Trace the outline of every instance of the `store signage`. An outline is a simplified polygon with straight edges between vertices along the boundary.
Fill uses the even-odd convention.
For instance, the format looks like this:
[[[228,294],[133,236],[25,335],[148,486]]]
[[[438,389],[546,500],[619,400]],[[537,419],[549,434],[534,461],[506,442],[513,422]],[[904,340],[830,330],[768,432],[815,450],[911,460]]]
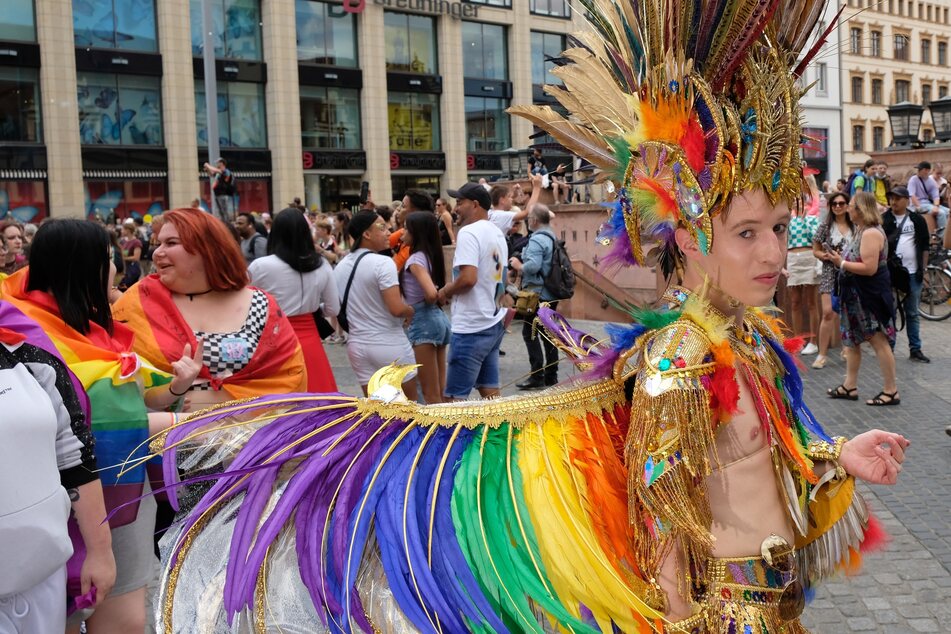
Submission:
[[[372,0],[373,4],[391,9],[400,9],[448,15],[458,19],[474,17],[478,17],[479,6],[450,0]],[[343,8],[346,13],[361,14],[370,0],[343,0]]]
[[[501,156],[498,154],[467,154],[467,171],[492,172],[501,172],[502,168],[501,161]]]
[[[366,153],[361,151],[345,152],[335,151],[331,152],[325,151],[304,151],[302,155],[302,165],[304,170],[335,170],[366,171]]]
[[[445,155],[442,153],[423,153],[401,152],[390,152],[390,164],[391,170],[421,170],[444,171],[446,166]]]

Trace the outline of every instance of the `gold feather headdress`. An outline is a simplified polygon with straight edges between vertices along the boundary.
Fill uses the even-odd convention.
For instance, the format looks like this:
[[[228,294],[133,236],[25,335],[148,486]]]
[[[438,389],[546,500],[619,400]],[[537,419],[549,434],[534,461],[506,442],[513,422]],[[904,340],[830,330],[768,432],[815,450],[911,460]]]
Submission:
[[[562,54],[565,63],[552,71],[564,84],[544,87],[569,113],[567,119],[549,106],[514,106],[508,112],[528,118],[572,152],[596,165],[602,177],[620,184],[615,209],[605,227],[603,239],[616,245],[607,259],[637,265],[661,263],[668,273],[678,258],[673,236],[676,227],[687,227],[705,253],[713,244],[711,219],[728,205],[733,195],[761,187],[772,202],[798,200],[802,190],[803,166],[800,150],[803,141],[798,78],[832,29],[830,25],[800,61],[799,57],[825,8],[826,0],[578,0],[589,16],[593,29],[574,36],[573,46]],[[657,249],[645,255],[642,243],[658,243]]]

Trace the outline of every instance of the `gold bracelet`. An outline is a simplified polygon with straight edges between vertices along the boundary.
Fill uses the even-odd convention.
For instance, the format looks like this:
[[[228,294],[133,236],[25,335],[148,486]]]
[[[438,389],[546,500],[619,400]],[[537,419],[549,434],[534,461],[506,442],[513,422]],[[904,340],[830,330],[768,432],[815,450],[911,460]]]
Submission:
[[[807,453],[812,460],[823,461],[838,462],[843,446],[848,439],[842,436],[835,436],[832,443],[821,440],[809,442]]]

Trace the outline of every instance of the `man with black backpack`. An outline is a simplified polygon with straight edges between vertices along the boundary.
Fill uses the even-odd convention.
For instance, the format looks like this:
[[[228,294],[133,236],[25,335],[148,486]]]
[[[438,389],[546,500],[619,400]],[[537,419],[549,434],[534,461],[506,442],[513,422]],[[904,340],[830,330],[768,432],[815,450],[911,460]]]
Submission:
[[[225,222],[230,223],[235,220],[235,197],[236,190],[234,173],[228,167],[226,159],[218,158],[214,166],[206,162],[203,167],[210,177],[214,203],[213,210],[214,215]]]
[[[550,225],[551,213],[545,204],[535,203],[528,217],[529,229],[533,232],[522,252],[521,259],[514,257],[510,258],[510,266],[522,274],[522,289],[537,293],[540,301],[549,303],[555,309],[559,300],[568,299],[573,295],[575,278],[563,243],[557,239]],[[532,372],[526,380],[515,385],[520,389],[525,390],[543,388],[558,383],[559,350],[540,333],[534,331],[532,319],[523,322],[523,335]]]
[[[927,261],[927,254],[929,246],[929,232],[923,216],[908,211],[910,194],[906,187],[899,186],[892,189],[887,196],[891,207],[882,215],[882,228],[888,238],[889,270],[893,284],[897,290],[905,292],[903,307],[911,360],[928,364],[931,360],[923,354],[919,328],[919,316],[918,311],[924,271]],[[900,260],[900,265],[890,255],[896,254]]]

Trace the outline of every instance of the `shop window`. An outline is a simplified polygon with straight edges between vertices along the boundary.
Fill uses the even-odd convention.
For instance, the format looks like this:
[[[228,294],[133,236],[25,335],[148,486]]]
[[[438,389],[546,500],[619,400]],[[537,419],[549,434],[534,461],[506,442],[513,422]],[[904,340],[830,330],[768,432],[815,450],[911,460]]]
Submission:
[[[260,0],[207,0],[212,5],[212,31],[214,35],[215,58],[258,61],[262,60],[262,34]],[[194,56],[203,56],[202,4],[201,0],[191,0],[190,7],[192,50]]]
[[[238,212],[264,212],[272,210],[271,195],[271,185],[269,179],[255,178],[242,178],[238,170],[236,181],[235,207]],[[202,207],[207,207],[210,195],[209,178],[202,178],[200,184]]]
[[[305,204],[310,209],[316,208],[323,213],[335,213],[341,211],[347,211],[359,207],[359,198],[362,176],[351,175],[304,174],[305,194]]]
[[[87,145],[105,144],[110,145],[139,145],[154,146],[163,144],[160,79],[151,77],[90,73],[79,72],[77,76],[77,98],[79,110],[80,133],[81,143]]]
[[[79,48],[111,48],[135,51],[158,52],[155,4],[154,0],[73,0],[73,25],[75,46]]]
[[[39,221],[46,217],[48,213],[45,182],[36,180],[0,180],[0,221],[12,219],[22,223]]]
[[[467,146],[468,151],[477,152],[500,152],[511,146],[509,118],[505,111],[508,105],[508,100],[493,98],[484,98],[465,96]]]
[[[388,96],[388,114],[390,149],[394,151],[431,151],[441,149],[440,133],[439,100],[438,95],[419,93],[408,93],[390,92]]]
[[[217,104],[219,143],[220,147],[267,148],[264,88],[263,84],[244,82],[219,82],[217,86]],[[195,84],[196,114],[198,145],[204,147],[208,146],[206,106],[204,84],[200,81]]]
[[[360,99],[358,90],[329,87],[302,86],[300,87],[301,101],[301,120],[302,144],[304,148],[357,149],[362,148],[360,116]]]
[[[427,192],[435,199],[440,196],[440,177],[435,175],[397,175],[395,174],[391,176],[391,186],[395,196],[400,197],[402,193],[410,189],[421,189]]]
[[[12,0],[0,3],[0,40],[36,42],[36,28],[33,2],[17,1]]]
[[[486,5],[489,6],[507,8],[511,8],[512,4],[512,0],[461,0],[465,3],[472,4]]]
[[[167,184],[164,180],[97,180],[84,181],[86,213],[88,219],[98,219],[110,224],[126,218],[144,217],[148,215],[155,216],[168,208]]]
[[[531,0],[530,9],[531,13],[538,15],[569,18],[571,15],[569,0]]]
[[[354,15],[343,10],[342,5],[312,0],[296,0],[297,48],[298,61],[353,68],[358,67],[358,59],[356,39],[356,21]]]
[[[463,46],[463,58],[465,62],[465,77],[496,80],[507,80],[507,47],[505,26],[466,21],[462,23]]]
[[[435,22],[432,17],[386,11],[384,15],[385,31],[386,69],[391,72],[402,72],[434,75],[438,73],[437,66]]]
[[[548,72],[556,66],[548,58],[558,58],[566,48],[566,36],[559,34],[531,31],[531,39],[532,81],[534,85],[553,84],[562,84],[561,80]]]
[[[0,67],[0,141],[38,143],[42,141],[38,70],[32,68]]]

